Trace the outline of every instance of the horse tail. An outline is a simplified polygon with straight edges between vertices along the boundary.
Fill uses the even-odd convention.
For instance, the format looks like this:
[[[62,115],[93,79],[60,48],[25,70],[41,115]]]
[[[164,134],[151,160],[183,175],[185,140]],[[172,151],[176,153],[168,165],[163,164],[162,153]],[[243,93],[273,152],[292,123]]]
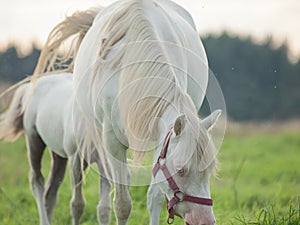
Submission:
[[[1,139],[8,142],[12,142],[18,139],[21,134],[22,134],[24,129],[23,124],[23,114],[24,116],[23,103],[22,105],[24,95],[25,95],[27,90],[28,84],[22,84],[15,92],[13,98],[10,105],[8,109],[0,115],[0,139]]]
[[[91,8],[84,11],[77,11],[70,16],[67,16],[63,21],[56,25],[50,33],[42,50],[36,67],[34,73],[33,79],[31,80],[36,80],[40,74],[44,74],[51,71],[59,71],[72,72],[74,64],[73,60],[76,56],[78,49],[83,39],[90,27],[91,27],[95,17],[102,8]],[[70,39],[71,41],[69,47],[63,55],[60,51],[60,47],[64,44],[69,44]]]

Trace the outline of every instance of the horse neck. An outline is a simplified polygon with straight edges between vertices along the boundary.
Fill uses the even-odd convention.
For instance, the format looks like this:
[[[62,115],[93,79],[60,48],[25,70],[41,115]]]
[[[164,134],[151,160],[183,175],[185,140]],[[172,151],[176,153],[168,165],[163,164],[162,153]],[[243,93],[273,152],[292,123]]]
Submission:
[[[164,111],[162,115],[159,119],[157,123],[157,131],[156,135],[157,139],[157,145],[155,146],[160,146],[162,145],[167,134],[169,130],[173,127],[176,120],[180,115],[185,115],[186,125],[186,126],[197,126],[198,122],[198,118],[197,111],[191,99],[188,95],[181,92],[175,99],[173,103],[169,104]],[[156,155],[161,150],[161,148],[156,148]],[[191,130],[197,130],[197,128],[195,127]]]
[[[156,142],[156,146],[154,152],[153,164],[154,163],[155,163],[162,149],[163,144],[165,139],[168,132],[173,126],[174,123],[176,119],[179,115],[178,111],[175,109],[170,105],[165,109],[165,110],[161,117],[159,119],[158,117],[157,125],[156,127],[157,131],[155,135],[157,139]]]
[[[176,119],[180,114],[178,110],[177,110],[171,105],[169,105],[166,109],[162,115],[163,116],[159,119],[158,126],[158,134],[159,140],[162,140],[167,133],[173,126],[174,123]]]

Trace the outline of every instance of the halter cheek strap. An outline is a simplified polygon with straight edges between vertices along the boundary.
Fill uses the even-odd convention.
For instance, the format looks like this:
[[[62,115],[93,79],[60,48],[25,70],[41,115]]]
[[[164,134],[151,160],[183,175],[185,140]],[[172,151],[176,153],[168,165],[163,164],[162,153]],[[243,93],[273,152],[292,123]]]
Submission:
[[[166,165],[166,155],[168,150],[170,139],[172,132],[173,128],[171,128],[168,132],[165,138],[164,142],[163,147],[155,165],[154,166],[152,170],[153,177],[155,177],[159,170],[161,170],[165,177],[170,187],[173,191],[174,193],[172,198],[168,201],[168,198],[167,201],[167,209],[169,213],[168,224],[172,224],[174,221],[174,216],[175,214],[174,207],[178,202],[185,201],[193,202],[194,203],[203,205],[212,206],[213,204],[213,200],[209,198],[203,198],[186,194],[182,191],[179,188],[169,171]]]

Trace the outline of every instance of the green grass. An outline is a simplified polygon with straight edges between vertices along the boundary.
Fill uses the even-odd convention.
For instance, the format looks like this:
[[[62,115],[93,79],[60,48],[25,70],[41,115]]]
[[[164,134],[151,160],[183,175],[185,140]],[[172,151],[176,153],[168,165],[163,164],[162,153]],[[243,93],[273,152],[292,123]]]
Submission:
[[[246,136],[238,136],[234,135],[226,136],[219,154],[220,166],[220,171],[217,178],[212,178],[211,182],[212,196],[214,200],[214,212],[218,224],[236,224],[283,225],[300,225],[300,133],[292,132],[286,132],[277,134],[253,134]],[[28,182],[28,173],[29,169],[25,144],[23,139],[11,144],[0,143],[0,225],[31,225],[38,224],[38,217],[34,199],[31,193]],[[86,208],[81,224],[88,225],[97,224],[96,207],[98,200],[98,176],[96,172],[90,170],[84,183],[84,191],[86,199]],[[149,225],[146,202],[147,187],[131,187],[131,193],[133,200],[133,207],[128,224]],[[69,204],[71,197],[71,192],[69,174],[65,179],[59,192],[59,201],[54,213],[53,224],[62,225],[71,224]],[[43,172],[47,175],[50,165],[50,157],[47,151],[43,160]],[[160,218],[161,224],[166,224],[167,213],[164,208]],[[174,224],[183,224],[181,220],[177,217]],[[111,225],[116,224],[113,214]]]
[[[255,220],[251,220],[247,219],[243,216],[237,216],[236,219],[238,221],[242,224],[248,225],[247,224],[268,225],[283,225],[281,224],[290,225],[296,225],[300,224],[300,216],[299,206],[298,204],[298,208],[295,208],[292,203],[291,205],[290,203],[289,210],[289,211],[282,215],[278,215],[278,211],[275,210],[273,206],[266,207],[261,210],[258,216]]]

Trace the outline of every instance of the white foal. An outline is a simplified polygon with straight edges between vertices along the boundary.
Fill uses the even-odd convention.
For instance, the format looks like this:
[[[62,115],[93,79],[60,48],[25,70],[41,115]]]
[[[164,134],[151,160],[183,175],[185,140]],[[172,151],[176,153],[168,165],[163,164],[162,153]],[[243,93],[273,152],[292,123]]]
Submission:
[[[1,115],[0,132],[0,138],[6,141],[15,141],[24,130],[26,141],[30,166],[30,182],[32,191],[36,200],[40,219],[40,225],[51,225],[52,214],[56,203],[58,189],[63,180],[66,168],[67,161],[69,160],[72,183],[72,190],[71,211],[73,218],[73,224],[78,225],[84,209],[85,203],[84,197],[82,191],[82,185],[83,171],[90,163],[96,163],[101,174],[100,193],[100,200],[97,209],[99,224],[107,225],[109,223],[111,207],[110,200],[111,183],[109,182],[104,174],[104,169],[95,149],[92,150],[93,154],[89,157],[90,161],[82,161],[82,156],[78,145],[83,137],[86,124],[73,104],[73,92],[72,85],[73,75],[68,73],[42,77],[38,79],[32,92],[32,84],[28,83],[21,85],[16,91],[12,101],[8,110]],[[44,178],[41,172],[41,160],[46,146],[50,147],[52,154],[52,162],[51,173],[45,188],[44,186]],[[76,126],[81,126],[81,132],[78,136],[73,133]],[[94,148],[92,143],[89,147]]]

